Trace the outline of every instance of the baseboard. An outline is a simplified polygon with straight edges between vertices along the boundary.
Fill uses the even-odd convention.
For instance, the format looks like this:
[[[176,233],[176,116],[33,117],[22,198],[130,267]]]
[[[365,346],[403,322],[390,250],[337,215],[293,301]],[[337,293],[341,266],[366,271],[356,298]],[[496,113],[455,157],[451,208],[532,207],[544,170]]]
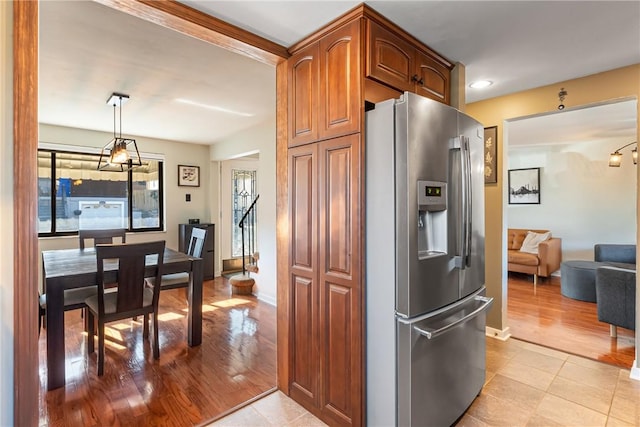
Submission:
[[[273,297],[269,296],[265,296],[261,294],[258,292],[257,294],[253,294],[257,297],[257,299],[270,305],[275,307],[277,306],[276,299]]]
[[[636,359],[634,362],[630,372],[630,378],[636,380],[640,381],[640,368],[638,364],[638,360]]]
[[[511,336],[509,327],[507,327],[502,330],[500,330],[490,327],[487,326],[485,329],[485,333],[487,337],[489,337],[503,341],[504,341],[508,340]]]

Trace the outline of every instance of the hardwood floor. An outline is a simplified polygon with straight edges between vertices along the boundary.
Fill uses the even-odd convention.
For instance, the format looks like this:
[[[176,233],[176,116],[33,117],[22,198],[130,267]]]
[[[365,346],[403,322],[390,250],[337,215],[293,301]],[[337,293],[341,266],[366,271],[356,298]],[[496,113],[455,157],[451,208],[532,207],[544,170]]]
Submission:
[[[232,295],[226,278],[217,278],[204,283],[203,326],[202,346],[188,347],[186,341],[186,289],[163,291],[160,296],[160,359],[154,361],[150,342],[142,339],[142,318],[108,325],[104,376],[97,377],[96,353],[86,356],[86,338],[79,310],[65,313],[66,387],[46,392],[46,335],[43,330],[39,340],[40,382],[39,425],[74,426],[108,425],[147,426],[153,425],[190,426],[210,421],[237,406],[276,387],[276,308],[251,297]]]
[[[560,295],[560,278],[554,277],[544,280],[539,280],[535,296],[531,276],[514,273],[509,273],[508,288],[508,323],[513,337],[519,339],[625,368],[631,368],[635,357],[634,331],[618,328],[618,339],[609,337],[609,325],[598,321],[595,303],[579,301]]]

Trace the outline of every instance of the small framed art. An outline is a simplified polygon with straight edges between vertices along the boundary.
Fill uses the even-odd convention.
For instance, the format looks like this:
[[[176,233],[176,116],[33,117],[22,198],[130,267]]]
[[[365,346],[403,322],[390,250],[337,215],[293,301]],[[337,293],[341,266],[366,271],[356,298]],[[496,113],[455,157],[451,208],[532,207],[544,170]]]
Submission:
[[[484,129],[484,176],[485,184],[493,183],[497,183],[497,125],[492,127],[488,127]]]
[[[178,165],[178,186],[200,187],[200,167],[198,166]]]
[[[508,184],[509,188],[508,203],[511,204],[540,204],[540,168],[528,168],[526,169],[514,169],[508,171]]]

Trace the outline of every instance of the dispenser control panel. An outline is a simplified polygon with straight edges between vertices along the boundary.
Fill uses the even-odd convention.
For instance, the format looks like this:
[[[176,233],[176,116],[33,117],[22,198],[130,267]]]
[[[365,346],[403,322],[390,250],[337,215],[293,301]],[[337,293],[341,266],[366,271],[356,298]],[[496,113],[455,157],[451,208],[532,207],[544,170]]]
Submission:
[[[417,189],[419,210],[426,211],[437,211],[446,210],[447,206],[447,185],[445,182],[429,181],[418,181]]]

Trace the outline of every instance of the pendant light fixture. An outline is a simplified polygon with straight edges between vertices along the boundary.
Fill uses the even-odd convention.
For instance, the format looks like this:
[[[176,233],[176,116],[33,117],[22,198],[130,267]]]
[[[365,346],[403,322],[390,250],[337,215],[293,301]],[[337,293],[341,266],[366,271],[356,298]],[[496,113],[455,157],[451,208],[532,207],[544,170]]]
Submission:
[[[610,155],[609,163],[609,167],[620,167],[622,158],[622,153],[619,151],[638,142],[632,142],[621,147],[617,149],[612,153]],[[636,146],[632,151],[632,158],[634,165],[637,165],[638,159],[638,151]]]
[[[142,166],[141,160],[135,139],[127,138],[122,138],[122,107],[129,99],[128,95],[113,92],[106,103],[113,106],[114,116],[114,122],[113,139],[102,148],[97,169],[109,171],[127,171],[136,166]],[[119,107],[119,131],[117,134],[116,111]]]
[[[558,94],[559,101],[558,110],[562,110],[565,108],[564,101],[564,100],[568,94],[568,92],[563,88],[561,88]]]

